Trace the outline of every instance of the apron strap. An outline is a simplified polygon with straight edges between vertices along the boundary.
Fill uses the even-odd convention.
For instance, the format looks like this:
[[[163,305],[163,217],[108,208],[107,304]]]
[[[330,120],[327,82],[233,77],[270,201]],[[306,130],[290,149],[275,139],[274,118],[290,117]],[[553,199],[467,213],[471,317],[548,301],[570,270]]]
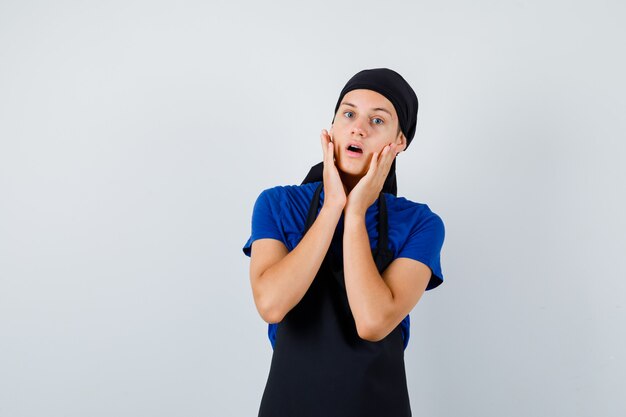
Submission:
[[[316,218],[319,205],[319,201],[321,193],[323,189],[323,182],[320,182],[319,186],[316,189],[311,202],[307,216],[307,219],[303,235],[304,236],[313,223]]]
[[[388,216],[385,195],[381,192],[378,199],[379,218],[378,237],[378,248],[387,250],[388,246]]]

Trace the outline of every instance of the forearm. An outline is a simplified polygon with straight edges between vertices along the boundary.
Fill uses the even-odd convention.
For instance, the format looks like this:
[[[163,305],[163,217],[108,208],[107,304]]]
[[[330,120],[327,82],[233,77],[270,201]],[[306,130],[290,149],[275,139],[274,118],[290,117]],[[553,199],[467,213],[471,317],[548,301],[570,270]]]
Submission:
[[[349,304],[360,336],[367,339],[376,339],[377,331],[386,320],[393,301],[393,295],[390,289],[385,283],[377,269],[372,253],[365,223],[365,214],[346,213],[343,240],[343,251],[344,277]]]
[[[318,216],[296,247],[283,258],[264,272],[259,279],[259,292],[262,296],[262,302],[267,315],[271,322],[280,322],[289,311],[300,302],[316,275],[328,250],[338,222],[342,212],[341,208],[323,206]]]

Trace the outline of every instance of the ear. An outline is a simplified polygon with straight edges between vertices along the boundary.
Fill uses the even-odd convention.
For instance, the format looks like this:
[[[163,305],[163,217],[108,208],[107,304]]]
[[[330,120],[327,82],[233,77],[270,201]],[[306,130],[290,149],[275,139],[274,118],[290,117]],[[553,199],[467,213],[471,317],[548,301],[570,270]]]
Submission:
[[[407,142],[406,138],[402,132],[400,130],[400,132],[397,137],[395,143],[398,145],[397,150],[398,153],[403,151],[405,150],[407,146]]]

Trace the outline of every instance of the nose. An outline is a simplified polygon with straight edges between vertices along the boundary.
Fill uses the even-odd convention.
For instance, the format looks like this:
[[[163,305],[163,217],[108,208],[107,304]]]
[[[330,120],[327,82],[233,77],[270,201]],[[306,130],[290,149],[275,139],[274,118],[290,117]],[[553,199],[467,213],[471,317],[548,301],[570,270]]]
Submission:
[[[363,126],[363,122],[359,119],[360,120],[355,120],[352,126],[351,132],[353,135],[357,134],[362,137],[366,136],[367,132],[367,128]]]

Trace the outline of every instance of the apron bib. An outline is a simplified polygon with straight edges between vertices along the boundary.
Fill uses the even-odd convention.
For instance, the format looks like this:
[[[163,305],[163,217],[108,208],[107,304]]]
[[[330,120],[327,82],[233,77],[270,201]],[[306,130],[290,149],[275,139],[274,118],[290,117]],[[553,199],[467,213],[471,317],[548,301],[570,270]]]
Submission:
[[[277,327],[275,344],[268,378],[260,406],[259,417],[410,417],[411,413],[405,375],[403,339],[400,324],[383,339],[377,342],[372,342],[359,338],[349,305],[344,280],[342,255],[332,247],[341,247],[343,232],[337,227],[329,250],[313,282],[300,302],[290,310]],[[387,210],[383,193],[378,198],[379,217],[378,222],[379,232],[378,247],[372,252],[380,274],[392,262],[393,254],[388,248]],[[319,183],[309,208],[304,234],[311,227],[317,215],[323,183]]]

